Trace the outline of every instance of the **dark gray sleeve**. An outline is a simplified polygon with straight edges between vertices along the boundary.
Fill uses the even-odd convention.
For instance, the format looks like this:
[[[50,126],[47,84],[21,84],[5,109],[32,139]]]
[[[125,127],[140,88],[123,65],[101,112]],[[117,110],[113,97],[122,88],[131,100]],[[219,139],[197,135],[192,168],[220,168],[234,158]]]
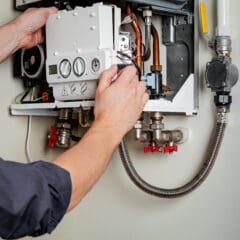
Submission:
[[[65,214],[70,202],[72,187],[69,173],[63,169],[53,164],[41,161],[30,164],[23,164],[0,160],[0,237],[7,239],[14,239],[26,236],[38,236],[43,234],[52,232]]]

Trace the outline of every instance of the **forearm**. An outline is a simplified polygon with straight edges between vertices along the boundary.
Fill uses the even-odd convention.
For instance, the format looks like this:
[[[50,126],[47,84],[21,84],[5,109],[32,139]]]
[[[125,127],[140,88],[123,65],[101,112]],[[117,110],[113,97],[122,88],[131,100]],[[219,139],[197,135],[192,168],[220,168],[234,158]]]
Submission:
[[[18,31],[18,29],[15,23],[13,22],[10,23],[5,25],[1,27],[0,28],[0,62],[1,62],[7,58],[9,56],[18,50],[20,41],[20,37]]]
[[[118,145],[120,141],[122,136],[115,132],[113,127],[104,126],[104,123],[95,122],[92,127],[78,144],[55,160],[54,163],[61,167],[65,169],[70,173],[72,182],[72,196],[70,205],[69,210],[73,209],[93,186],[103,173],[104,172],[113,153],[115,149]]]

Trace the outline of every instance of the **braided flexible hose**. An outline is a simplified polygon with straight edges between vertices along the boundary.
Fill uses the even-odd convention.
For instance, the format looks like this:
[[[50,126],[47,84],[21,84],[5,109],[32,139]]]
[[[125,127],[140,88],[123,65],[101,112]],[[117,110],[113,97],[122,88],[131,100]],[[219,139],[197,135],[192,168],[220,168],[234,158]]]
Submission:
[[[226,122],[222,121],[217,121],[216,129],[212,143],[210,147],[207,155],[200,169],[193,179],[184,185],[180,187],[172,189],[166,189],[154,186],[148,183],[139,175],[134,167],[129,154],[126,143],[125,139],[123,139],[120,145],[119,149],[122,161],[127,173],[132,181],[141,189],[145,192],[152,195],[159,197],[166,198],[175,198],[183,196],[193,191],[203,183],[206,179],[210,173],[213,167],[223,140],[225,130],[226,126]]]

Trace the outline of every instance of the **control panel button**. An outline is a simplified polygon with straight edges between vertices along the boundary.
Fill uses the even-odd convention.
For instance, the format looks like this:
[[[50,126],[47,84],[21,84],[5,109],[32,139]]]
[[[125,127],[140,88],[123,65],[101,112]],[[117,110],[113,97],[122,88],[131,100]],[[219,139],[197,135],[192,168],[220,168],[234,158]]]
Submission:
[[[78,57],[74,60],[73,66],[73,70],[75,75],[79,77],[80,77],[84,74],[86,66],[85,68],[85,62],[82,58]]]
[[[91,67],[93,72],[95,73],[99,72],[101,67],[101,63],[99,59],[98,58],[94,58],[92,61]]]
[[[59,69],[60,73],[63,78],[68,78],[71,72],[71,64],[69,60],[67,59],[65,59],[61,61]]]

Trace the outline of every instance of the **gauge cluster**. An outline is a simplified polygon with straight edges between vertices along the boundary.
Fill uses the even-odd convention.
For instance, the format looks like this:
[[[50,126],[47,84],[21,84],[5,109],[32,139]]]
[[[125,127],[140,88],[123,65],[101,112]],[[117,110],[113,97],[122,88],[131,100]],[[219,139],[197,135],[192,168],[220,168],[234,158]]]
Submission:
[[[70,56],[56,57],[47,59],[47,80],[49,85],[53,87],[53,92],[55,100],[61,101],[82,100],[93,100],[95,96],[96,86],[97,88],[97,82],[103,70],[111,66],[113,57],[113,53],[110,51],[98,51],[94,52],[86,52],[83,54],[78,54]],[[75,91],[72,91],[72,86],[74,86]]]

